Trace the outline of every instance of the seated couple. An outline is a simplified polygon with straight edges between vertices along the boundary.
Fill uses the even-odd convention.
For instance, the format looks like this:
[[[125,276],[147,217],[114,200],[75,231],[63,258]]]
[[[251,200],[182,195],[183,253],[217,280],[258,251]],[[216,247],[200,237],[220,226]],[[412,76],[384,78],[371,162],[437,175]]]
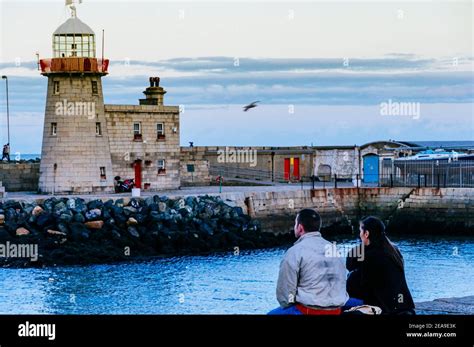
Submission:
[[[366,305],[377,306],[382,310],[382,314],[415,314],[413,301],[405,279],[404,264],[402,256],[397,247],[392,244],[385,234],[385,226],[382,221],[374,217],[368,217],[360,221],[360,236],[362,243],[355,247],[363,247],[357,252],[350,252],[344,265],[344,259],[326,250],[333,245],[320,235],[321,217],[314,209],[304,209],[296,215],[294,230],[297,241],[285,254],[280,266],[276,293],[280,307],[273,310],[268,314],[338,315],[353,306]],[[358,258],[352,257],[353,254],[363,255]]]

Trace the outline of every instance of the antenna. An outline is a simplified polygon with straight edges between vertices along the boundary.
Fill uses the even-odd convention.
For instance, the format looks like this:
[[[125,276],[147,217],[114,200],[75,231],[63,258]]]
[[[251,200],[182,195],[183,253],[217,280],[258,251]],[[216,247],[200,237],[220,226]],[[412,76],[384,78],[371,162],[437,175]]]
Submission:
[[[104,43],[105,31],[106,30],[102,29],[102,64],[104,64]]]

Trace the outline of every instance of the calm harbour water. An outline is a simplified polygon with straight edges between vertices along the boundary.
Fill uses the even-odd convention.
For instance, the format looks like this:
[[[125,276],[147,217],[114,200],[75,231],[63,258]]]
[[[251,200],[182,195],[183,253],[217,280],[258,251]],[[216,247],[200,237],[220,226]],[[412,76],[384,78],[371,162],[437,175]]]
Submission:
[[[285,248],[251,251],[243,251],[237,256],[232,252],[207,256],[191,256],[159,259],[130,263],[84,266],[75,266],[40,269],[0,269],[0,313],[5,314],[219,314],[263,314],[277,306],[275,290],[279,264]],[[474,295],[474,237],[414,237],[410,238],[393,238],[401,250],[405,258],[408,284],[416,301],[432,300],[436,298]],[[339,238],[338,242],[349,244],[355,243],[355,239]]]

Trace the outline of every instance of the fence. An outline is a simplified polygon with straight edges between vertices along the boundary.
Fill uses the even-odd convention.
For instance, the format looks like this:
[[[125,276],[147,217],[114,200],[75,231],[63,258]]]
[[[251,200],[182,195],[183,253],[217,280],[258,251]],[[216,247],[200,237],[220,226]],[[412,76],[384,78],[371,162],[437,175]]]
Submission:
[[[382,163],[381,167],[382,171],[378,182],[382,186],[411,187],[474,187],[474,160],[459,160],[455,161],[443,160],[409,161],[411,160],[401,161],[394,160],[389,163]]]
[[[221,165],[214,165],[210,167],[210,175],[236,180],[261,182],[263,184],[294,183],[301,183],[302,187],[305,183],[309,183],[313,188],[320,187],[326,188],[335,187],[345,187],[349,186],[360,187],[432,187],[440,188],[449,187],[474,187],[474,160],[462,160],[454,161],[442,160],[410,161],[384,160],[380,166],[380,171],[376,174],[357,174],[348,179],[346,175],[340,177],[336,174],[322,177],[312,176],[290,177],[283,174],[270,171]]]

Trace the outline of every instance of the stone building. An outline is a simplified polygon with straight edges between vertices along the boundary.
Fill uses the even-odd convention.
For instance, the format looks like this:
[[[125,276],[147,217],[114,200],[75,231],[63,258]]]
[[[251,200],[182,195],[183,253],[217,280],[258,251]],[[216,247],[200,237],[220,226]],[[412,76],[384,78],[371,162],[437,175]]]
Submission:
[[[150,80],[150,85],[144,92],[146,99],[140,99],[140,105],[105,105],[105,110],[112,162],[112,170],[114,174],[124,178],[135,178],[135,186],[150,190],[174,189],[180,186],[179,111],[179,106],[163,106],[163,96],[166,92],[159,84],[159,78],[153,76]]]
[[[53,33],[53,58],[40,60],[41,72],[48,80],[43,139],[38,190],[44,193],[83,193],[112,192],[114,188],[114,178],[120,175],[123,179],[134,178],[137,187],[154,190],[176,188],[180,186],[179,171],[179,108],[175,106],[164,106],[163,97],[166,92],[159,84],[159,78],[150,78],[150,85],[144,92],[146,97],[140,100],[140,105],[104,105],[104,101],[101,78],[108,73],[108,59],[96,59],[95,35],[92,29],[80,20],[72,7],[72,16]]]

